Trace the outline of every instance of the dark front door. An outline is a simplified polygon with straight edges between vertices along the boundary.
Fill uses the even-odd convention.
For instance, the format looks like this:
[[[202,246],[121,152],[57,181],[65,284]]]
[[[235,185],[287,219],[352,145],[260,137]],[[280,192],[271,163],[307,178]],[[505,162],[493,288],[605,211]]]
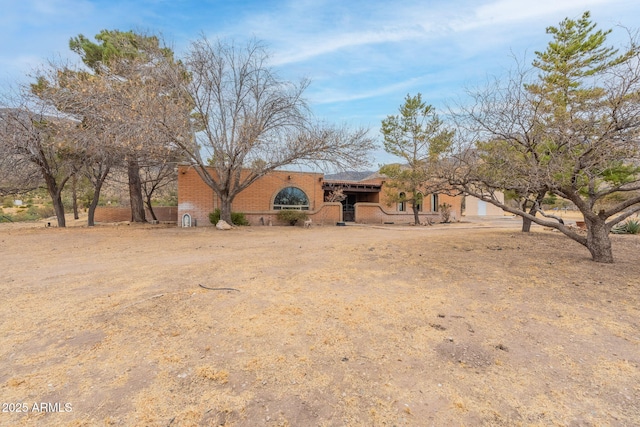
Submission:
[[[356,194],[348,194],[346,199],[342,202],[343,206],[343,221],[354,222],[355,220],[355,212]]]

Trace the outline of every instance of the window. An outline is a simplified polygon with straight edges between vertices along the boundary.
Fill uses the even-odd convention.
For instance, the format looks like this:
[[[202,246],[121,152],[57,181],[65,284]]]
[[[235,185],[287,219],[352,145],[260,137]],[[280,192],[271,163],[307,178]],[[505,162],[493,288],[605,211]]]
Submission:
[[[273,205],[274,210],[290,209],[305,210],[309,210],[309,201],[307,196],[301,189],[294,187],[286,187],[278,192],[274,200]]]
[[[418,192],[419,193],[416,193],[415,201],[415,205],[416,205],[418,211],[421,212],[423,211],[423,205],[424,197],[422,193]]]
[[[436,194],[432,194],[431,197],[431,209],[433,212],[437,212],[438,210],[438,203],[439,205],[438,199],[438,195]]]
[[[405,202],[406,196],[404,192],[399,193],[398,211],[402,212],[406,211],[406,200]]]

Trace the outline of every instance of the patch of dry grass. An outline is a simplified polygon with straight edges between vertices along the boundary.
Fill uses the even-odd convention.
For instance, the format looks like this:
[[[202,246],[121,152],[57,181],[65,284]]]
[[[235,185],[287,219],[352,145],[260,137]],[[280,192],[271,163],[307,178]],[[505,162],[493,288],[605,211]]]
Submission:
[[[471,228],[462,224],[445,227],[319,227],[311,230],[289,227],[250,227],[226,233],[209,229],[154,228],[137,226],[60,229],[0,228],[0,264],[4,302],[0,308],[0,389],[6,402],[71,402],[74,411],[63,413],[0,413],[0,425],[266,425],[633,425],[640,417],[640,357],[638,236],[614,236],[615,265],[599,265],[590,261],[586,250],[555,233],[537,231],[525,236],[514,229]],[[214,288],[231,287],[241,292],[204,290],[199,284]]]

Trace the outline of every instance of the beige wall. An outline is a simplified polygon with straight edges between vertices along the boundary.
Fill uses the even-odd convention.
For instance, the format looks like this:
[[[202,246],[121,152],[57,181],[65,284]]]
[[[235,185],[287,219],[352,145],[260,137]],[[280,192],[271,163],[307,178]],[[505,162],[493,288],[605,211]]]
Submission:
[[[413,209],[408,202],[405,211],[398,211],[398,203],[387,204],[388,197],[383,190],[381,194],[382,203],[357,203],[355,206],[355,217],[357,222],[376,224],[388,222],[392,222],[396,224],[409,223],[414,223]],[[448,203],[451,207],[451,221],[458,221],[461,217],[461,204],[462,198],[458,196],[455,197],[442,194],[438,194],[438,204]],[[435,222],[440,221],[441,217],[431,204],[431,196],[426,194],[424,198],[423,209],[419,214],[420,222],[426,222],[428,219]]]
[[[484,202],[477,198],[472,196],[465,196],[465,216],[501,216],[505,214],[503,210],[492,204],[487,202]],[[504,195],[500,193],[495,194],[500,202],[504,202]],[[484,204],[484,208],[482,207]]]

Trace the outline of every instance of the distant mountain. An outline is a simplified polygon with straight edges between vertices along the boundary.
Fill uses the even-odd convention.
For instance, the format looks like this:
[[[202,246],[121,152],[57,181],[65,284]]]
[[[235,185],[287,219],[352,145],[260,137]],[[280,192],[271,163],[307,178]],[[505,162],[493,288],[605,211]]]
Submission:
[[[324,176],[324,181],[351,181],[355,182],[364,180],[368,178],[377,173],[376,171],[364,171],[360,172],[356,171],[347,171],[345,172],[341,172],[334,174],[328,174]]]

